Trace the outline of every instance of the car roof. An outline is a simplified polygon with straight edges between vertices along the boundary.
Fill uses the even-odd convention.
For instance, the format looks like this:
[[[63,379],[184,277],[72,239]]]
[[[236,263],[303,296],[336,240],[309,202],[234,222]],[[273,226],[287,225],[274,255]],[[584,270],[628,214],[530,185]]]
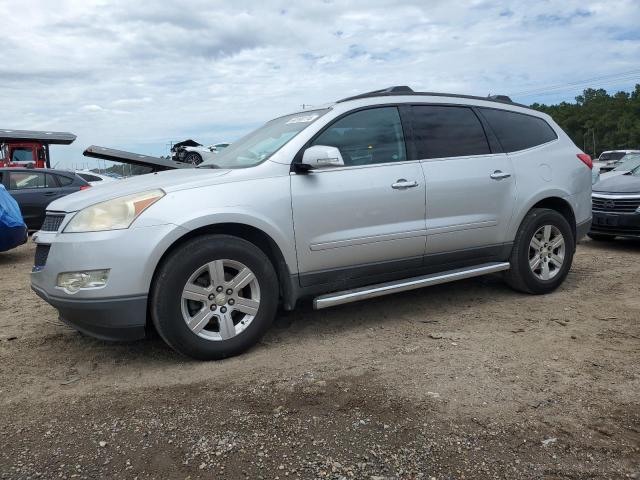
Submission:
[[[13,172],[26,172],[30,173],[39,172],[57,174],[65,174],[73,176],[76,174],[72,171],[66,170],[53,169],[41,168],[36,168],[14,167],[1,167],[0,171]]]

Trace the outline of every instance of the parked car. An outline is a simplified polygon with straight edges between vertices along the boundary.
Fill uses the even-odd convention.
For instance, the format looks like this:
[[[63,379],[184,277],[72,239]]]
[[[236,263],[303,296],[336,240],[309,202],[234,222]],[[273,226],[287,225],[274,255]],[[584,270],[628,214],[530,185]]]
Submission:
[[[195,169],[178,167],[54,201],[47,215],[49,228],[39,232],[32,286],[35,292],[60,311],[61,318],[79,330],[104,339],[140,339],[151,324],[176,351],[201,359],[215,359],[237,354],[254,345],[270,326],[278,307],[291,311],[301,299],[313,299],[314,308],[323,308],[411,289],[501,271],[509,286],[534,295],[551,292],[563,282],[572,264],[576,242],[589,231],[591,220],[591,158],[580,151],[548,115],[511,102],[507,97],[483,97],[415,92],[407,87],[394,87],[345,99],[325,108],[285,115],[270,121]],[[95,153],[115,158],[118,152],[91,146]],[[166,159],[148,160],[169,169]],[[140,158],[125,152],[121,156],[140,163]]]
[[[594,185],[598,181],[616,176],[625,174],[633,170],[640,165],[640,154],[627,154],[612,170],[602,173],[598,171],[596,181],[594,181]]]
[[[28,232],[17,203],[13,198],[6,190],[4,185],[0,184],[0,252],[7,251],[25,243],[28,238]]]
[[[210,161],[214,159],[217,154],[230,145],[229,143],[219,143],[205,147],[205,146],[190,139],[174,144],[171,150],[172,154],[171,159],[175,161],[185,162],[189,164],[198,165],[204,161]]]
[[[87,182],[72,172],[62,170],[46,169],[0,168],[0,182],[17,202],[29,230],[38,230],[43,224],[47,207],[52,201],[86,188],[90,186]]]
[[[640,154],[640,150],[611,150],[602,152],[598,158],[594,163],[598,168],[601,173],[605,173],[610,171],[614,169],[616,165],[620,163],[626,155],[633,154]]]
[[[74,173],[93,186],[114,181],[118,178],[110,175],[97,173],[89,170],[78,170]]]
[[[592,239],[600,241],[609,241],[614,240],[616,236],[631,237],[640,237],[640,162],[635,167],[619,174],[603,178],[593,186],[592,200],[593,216],[593,222],[589,235]],[[630,161],[628,168],[632,166]]]

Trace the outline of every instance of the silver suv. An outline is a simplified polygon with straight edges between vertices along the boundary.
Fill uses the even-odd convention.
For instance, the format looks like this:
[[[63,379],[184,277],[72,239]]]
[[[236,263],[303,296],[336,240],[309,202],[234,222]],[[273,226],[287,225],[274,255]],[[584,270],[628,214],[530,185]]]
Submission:
[[[323,308],[401,291],[501,271],[508,285],[533,295],[551,292],[563,282],[570,268],[577,241],[589,230],[591,219],[591,161],[547,115],[510,102],[507,97],[479,97],[411,91],[408,87],[394,87],[345,99],[324,108],[290,114],[270,121],[195,168],[185,168],[149,174],[93,188],[51,203],[43,229],[39,233],[31,284],[36,293],[60,311],[61,318],[82,332],[105,339],[136,339],[152,324],[166,342],[178,352],[200,359],[216,359],[238,354],[257,342],[269,327],[279,307],[291,311],[301,299],[313,299],[314,308]]]

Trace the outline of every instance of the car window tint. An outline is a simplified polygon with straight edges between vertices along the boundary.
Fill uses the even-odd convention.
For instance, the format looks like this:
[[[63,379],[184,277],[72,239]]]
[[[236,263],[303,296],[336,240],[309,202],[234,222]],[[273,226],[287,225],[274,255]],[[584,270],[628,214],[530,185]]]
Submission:
[[[406,150],[402,126],[397,108],[393,107],[383,107],[357,111],[339,119],[317,137],[313,143],[315,145],[333,146],[340,150],[344,163],[348,166],[374,164],[401,161],[406,160]]]
[[[58,184],[57,184],[53,175],[51,174],[46,174],[45,177],[45,186],[48,188],[58,188]]]
[[[44,188],[46,187],[45,178],[45,174],[38,172],[11,172],[9,176],[11,190],[20,190],[27,189]]]
[[[413,131],[418,158],[423,159],[489,154],[490,150],[481,122],[471,108],[450,106],[412,106]]]
[[[495,133],[506,152],[512,152],[525,149],[544,144],[558,138],[555,132],[546,121],[540,118],[520,113],[502,110],[486,108],[480,108],[481,113],[486,119]]]
[[[73,179],[63,175],[57,175],[57,178],[59,183],[61,187],[65,187],[70,185],[73,183]]]

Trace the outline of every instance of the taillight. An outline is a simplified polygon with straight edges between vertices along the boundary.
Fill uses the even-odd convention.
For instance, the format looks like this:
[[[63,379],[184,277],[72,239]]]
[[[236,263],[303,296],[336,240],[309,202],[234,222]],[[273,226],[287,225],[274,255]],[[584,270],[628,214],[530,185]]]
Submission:
[[[593,162],[589,154],[581,153],[576,156],[590,169],[594,168],[593,167]]]
[[[84,185],[80,187],[80,190],[85,190],[91,187],[91,185]]]

